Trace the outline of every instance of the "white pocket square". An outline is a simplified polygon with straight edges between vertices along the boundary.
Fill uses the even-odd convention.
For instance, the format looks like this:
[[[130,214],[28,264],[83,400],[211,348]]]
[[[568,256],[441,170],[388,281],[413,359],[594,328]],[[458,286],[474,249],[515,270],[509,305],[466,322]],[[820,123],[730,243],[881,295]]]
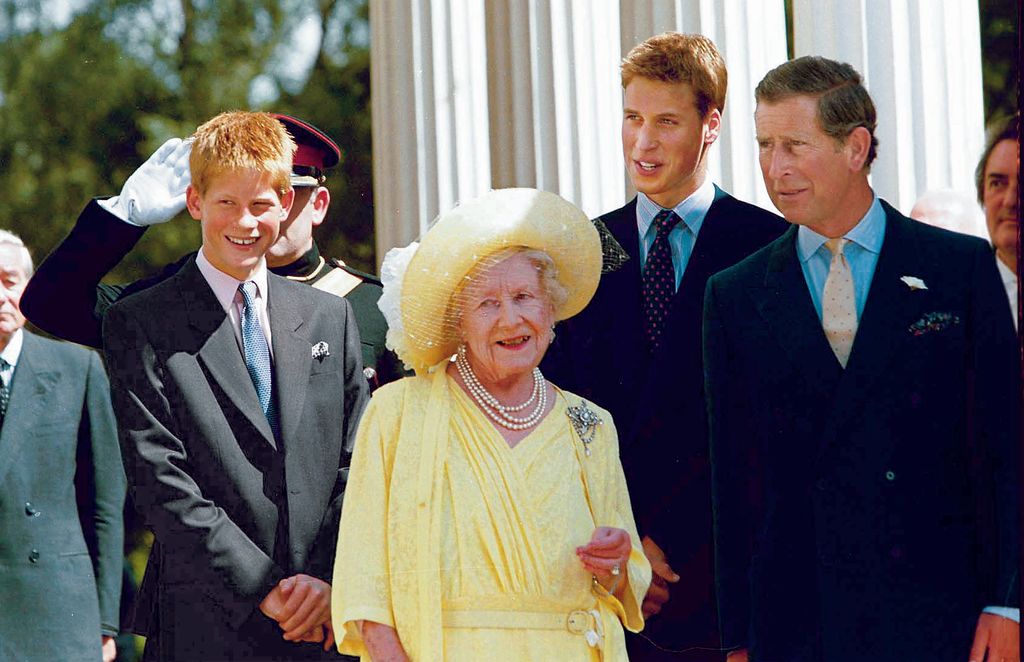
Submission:
[[[328,343],[321,341],[312,346],[312,358],[318,360],[322,360],[330,355]]]
[[[924,281],[917,277],[913,276],[902,276],[900,280],[904,282],[911,290],[926,290],[928,289]]]

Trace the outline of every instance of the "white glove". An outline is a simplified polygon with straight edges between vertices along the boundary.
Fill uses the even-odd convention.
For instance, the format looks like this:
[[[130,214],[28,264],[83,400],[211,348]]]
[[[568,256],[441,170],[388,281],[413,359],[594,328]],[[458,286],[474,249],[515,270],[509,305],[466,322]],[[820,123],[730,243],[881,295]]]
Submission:
[[[144,227],[168,221],[185,208],[185,191],[191,181],[189,158],[192,141],[173,138],[166,142],[155,152],[126,180],[120,195],[98,202],[108,211],[127,223]]]

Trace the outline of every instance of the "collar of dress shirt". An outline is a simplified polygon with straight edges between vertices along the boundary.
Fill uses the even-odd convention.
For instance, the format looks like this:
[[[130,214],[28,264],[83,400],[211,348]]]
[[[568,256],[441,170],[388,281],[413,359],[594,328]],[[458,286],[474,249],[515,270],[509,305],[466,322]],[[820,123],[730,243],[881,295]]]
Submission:
[[[17,365],[23,345],[23,330],[19,328],[12,335],[6,347],[0,352],[0,356],[12,367]]]
[[[1000,259],[996,256],[995,260],[1001,276],[1004,285],[1008,287],[1012,285],[1015,289],[1017,282],[1017,275]]]
[[[706,178],[702,185],[693,193],[673,208],[675,212],[687,226],[695,238],[708,211],[715,198],[715,188],[710,179]],[[640,237],[645,237],[650,230],[655,216],[664,209],[641,192],[637,194],[637,224]]]
[[[229,311],[234,301],[239,286],[242,282],[216,268],[207,260],[201,248],[196,256],[196,264],[204,278],[210,286],[219,302],[225,311]],[[267,271],[265,259],[261,259],[260,263],[256,271],[249,280],[255,281],[262,299],[267,300]]]
[[[873,201],[869,209],[859,222],[843,236],[849,241],[864,249],[878,255],[884,239],[885,227],[885,213],[877,196],[874,196]],[[798,256],[801,262],[807,262],[824,244],[828,238],[804,226],[800,226],[798,230],[797,247]]]

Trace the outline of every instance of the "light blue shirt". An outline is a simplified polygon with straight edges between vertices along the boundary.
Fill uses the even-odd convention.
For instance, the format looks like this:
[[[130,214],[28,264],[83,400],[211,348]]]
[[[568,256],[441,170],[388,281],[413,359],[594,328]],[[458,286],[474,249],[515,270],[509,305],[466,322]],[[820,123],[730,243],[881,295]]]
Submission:
[[[885,235],[886,216],[876,195],[864,217],[843,236],[848,240],[843,251],[850,268],[854,285],[854,294],[858,320],[861,318]],[[831,251],[824,245],[828,238],[804,226],[799,226],[797,240],[797,254],[815,309],[820,321],[822,314],[821,300],[832,257]]]
[[[677,291],[693,250],[699,232],[708,211],[715,198],[715,188],[710,179],[705,179],[704,183],[693,193],[674,207],[674,211],[682,220],[670,232],[668,237],[675,276],[675,288]],[[636,209],[641,271],[645,268],[647,256],[656,238],[657,230],[653,223],[654,217],[664,209],[643,194],[639,192]]]
[[[844,252],[852,274],[858,320],[861,318],[885,235],[886,216],[876,195],[864,218],[843,236],[849,240],[844,247]],[[825,244],[828,238],[800,225],[797,240],[797,252],[805,279],[819,319],[822,315],[821,300],[832,256]],[[1020,609],[988,605],[983,611],[1007,618],[1020,623]]]

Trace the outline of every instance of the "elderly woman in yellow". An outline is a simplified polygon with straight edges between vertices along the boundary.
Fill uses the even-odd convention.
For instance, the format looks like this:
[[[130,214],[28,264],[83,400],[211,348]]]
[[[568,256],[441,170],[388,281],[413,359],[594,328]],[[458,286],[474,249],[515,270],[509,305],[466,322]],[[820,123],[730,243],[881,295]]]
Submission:
[[[496,190],[444,213],[419,244],[389,252],[383,265],[384,293],[380,305],[389,321],[388,343],[417,375],[377,390],[361,421],[342,515],[333,586],[332,613],[340,651],[373,660],[626,660],[622,626],[638,632],[643,626],[640,606],[651,576],[638,540],[619,458],[615,429],[607,411],[549,384],[537,368],[553,336],[553,323],[579,312],[593,295],[601,272],[602,249],[597,230],[580,210],[553,194],[527,189]]]

